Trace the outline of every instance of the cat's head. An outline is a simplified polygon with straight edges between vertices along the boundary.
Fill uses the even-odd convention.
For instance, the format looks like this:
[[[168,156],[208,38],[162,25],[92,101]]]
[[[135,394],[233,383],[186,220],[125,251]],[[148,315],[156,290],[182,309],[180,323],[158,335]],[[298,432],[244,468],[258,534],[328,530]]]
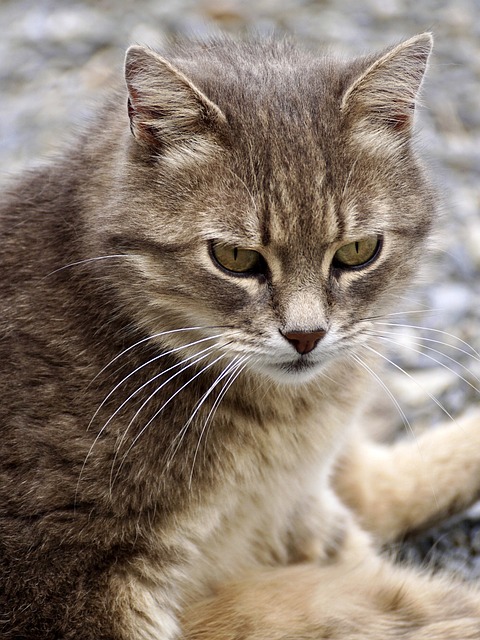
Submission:
[[[377,56],[346,62],[300,52],[288,43],[240,44],[224,41],[186,47],[167,60],[153,51],[134,45],[125,58],[130,130],[124,146],[126,161],[115,177],[115,193],[110,202],[106,226],[111,248],[130,255],[119,284],[145,330],[152,334],[170,331],[159,338],[173,349],[200,339],[190,350],[197,353],[215,343],[208,357],[240,362],[275,379],[293,382],[312,378],[334,359],[347,355],[368,339],[369,319],[387,312],[413,278],[422,256],[434,213],[434,199],[411,145],[414,111],[431,47],[431,36],[423,33]]]

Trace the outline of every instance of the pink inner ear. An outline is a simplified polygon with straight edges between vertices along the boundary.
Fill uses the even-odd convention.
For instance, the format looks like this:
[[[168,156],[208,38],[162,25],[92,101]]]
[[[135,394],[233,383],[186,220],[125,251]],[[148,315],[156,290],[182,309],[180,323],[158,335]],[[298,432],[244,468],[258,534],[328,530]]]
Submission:
[[[135,111],[132,102],[131,98],[129,97],[127,100],[127,106],[128,114],[130,121],[132,127],[132,118],[134,117]]]
[[[145,106],[141,107],[139,93],[136,89],[134,89],[129,83],[128,88],[129,93],[128,104],[128,113],[130,118],[131,118],[140,113],[148,113],[149,109]]]
[[[160,148],[161,142],[159,138],[159,132],[155,130],[153,126],[148,124],[149,123],[145,120],[152,119],[148,108],[138,108],[138,104],[136,102],[138,99],[138,94],[134,89],[130,88],[130,95],[127,101],[127,109],[130,122],[130,129],[133,136],[140,142],[146,144],[150,147]],[[141,117],[142,113],[144,117]]]
[[[406,107],[404,105],[402,109],[395,110],[395,105],[390,116],[385,119],[387,124],[393,129],[400,132],[411,128],[412,124],[413,116],[415,108],[415,104],[413,102]]]

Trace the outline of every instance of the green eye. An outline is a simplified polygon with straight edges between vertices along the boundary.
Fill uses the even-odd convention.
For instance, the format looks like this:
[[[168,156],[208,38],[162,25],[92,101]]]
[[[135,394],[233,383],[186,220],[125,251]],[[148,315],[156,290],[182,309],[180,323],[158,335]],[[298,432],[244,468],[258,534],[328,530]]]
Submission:
[[[222,244],[211,244],[211,252],[215,261],[224,269],[233,273],[238,274],[252,275],[265,273],[266,265],[264,260],[260,253],[254,250],[240,248],[235,246]]]
[[[346,269],[360,267],[365,265],[371,261],[378,255],[381,245],[381,236],[374,236],[361,239],[347,244],[338,249],[334,256],[332,263],[334,267]]]

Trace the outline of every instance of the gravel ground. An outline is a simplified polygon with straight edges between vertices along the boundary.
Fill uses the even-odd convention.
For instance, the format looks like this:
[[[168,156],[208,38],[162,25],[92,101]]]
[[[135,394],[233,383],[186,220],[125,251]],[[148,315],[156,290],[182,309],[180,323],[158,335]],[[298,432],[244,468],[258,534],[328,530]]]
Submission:
[[[387,381],[409,419],[421,430],[480,401],[480,357],[474,350],[480,351],[480,184],[480,3],[476,0],[281,0],[130,0],[67,1],[63,0],[1,0],[0,5],[0,90],[0,147],[1,179],[55,151],[71,133],[74,123],[88,118],[103,90],[121,70],[125,48],[133,42],[157,45],[177,35],[206,35],[222,30],[240,34],[253,30],[259,33],[281,32],[291,34],[311,48],[323,46],[351,55],[380,48],[422,31],[432,30],[436,40],[435,53],[424,89],[423,108],[419,117],[420,143],[432,167],[432,174],[439,186],[443,204],[436,255],[424,285],[408,298],[399,301],[399,309],[411,312],[391,319],[402,326],[394,328],[392,355],[396,367],[392,367]],[[478,509],[419,537],[407,540],[401,551],[404,558],[430,562],[432,567],[449,566],[471,577],[480,577],[480,518]],[[401,428],[401,418],[393,413],[391,401],[386,396],[376,402],[377,414],[393,416],[393,422]]]

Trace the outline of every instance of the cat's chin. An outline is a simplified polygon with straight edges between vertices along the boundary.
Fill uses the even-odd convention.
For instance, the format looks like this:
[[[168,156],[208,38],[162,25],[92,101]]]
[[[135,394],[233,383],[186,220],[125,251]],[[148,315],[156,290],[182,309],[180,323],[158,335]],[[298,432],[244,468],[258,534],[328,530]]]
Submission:
[[[268,364],[264,364],[261,367],[262,372],[275,381],[283,385],[293,386],[300,385],[310,382],[314,379],[319,377],[322,368],[320,364],[304,358],[299,359],[291,362]]]

